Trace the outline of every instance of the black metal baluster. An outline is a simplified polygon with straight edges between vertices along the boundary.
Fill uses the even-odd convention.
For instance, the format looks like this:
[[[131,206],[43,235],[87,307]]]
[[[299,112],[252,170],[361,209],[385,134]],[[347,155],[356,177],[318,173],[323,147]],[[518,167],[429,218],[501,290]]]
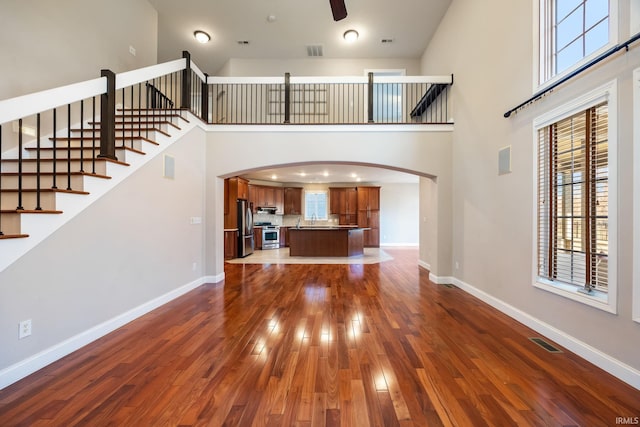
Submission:
[[[80,125],[80,172],[84,172],[84,100],[80,100],[80,120],[81,118]]]
[[[52,166],[52,189],[57,189],[57,108],[53,108],[53,136],[52,140],[53,144],[52,159],[53,159]]]
[[[71,190],[71,132],[71,104],[68,104],[67,111],[67,126],[68,124],[67,131],[67,190]]]
[[[36,176],[36,205],[35,210],[42,210],[41,203],[41,116],[39,112],[37,115],[37,123],[36,127],[37,133],[37,146],[36,153],[37,151],[36,162],[37,167]]]
[[[23,123],[22,119],[19,119],[19,133],[18,156],[18,205],[15,210],[24,210],[24,207],[22,205],[22,189],[23,167],[23,157],[22,153],[23,147],[23,128],[22,123]]]
[[[96,165],[95,161],[96,157],[96,100],[95,95],[92,99],[92,124],[93,122],[92,129],[92,174],[96,175]]]
[[[130,131],[130,135],[131,139],[130,143],[132,150],[134,147],[134,137],[135,131],[134,127],[133,118],[132,116],[132,122]],[[134,110],[134,88],[133,84],[130,88],[130,106],[132,113]],[[140,119],[142,112],[140,108],[137,109],[138,115],[138,119]],[[125,144],[123,139],[123,148]],[[123,137],[125,133],[126,132],[123,132]]]
[[[142,110],[141,94],[142,86],[141,88],[141,83],[138,83],[138,108],[141,112]],[[141,138],[142,120],[142,114],[139,114],[138,119],[138,137]]]

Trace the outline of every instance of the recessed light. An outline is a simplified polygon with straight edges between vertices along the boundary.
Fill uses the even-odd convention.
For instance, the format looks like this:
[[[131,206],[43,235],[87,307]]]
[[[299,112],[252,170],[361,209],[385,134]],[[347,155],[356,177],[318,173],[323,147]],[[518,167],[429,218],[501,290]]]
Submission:
[[[350,43],[354,42],[358,39],[359,35],[357,31],[352,29],[345,31],[343,35],[344,40]]]
[[[306,175],[306,173],[305,172],[301,172],[300,175],[300,176],[305,177]]]
[[[276,15],[272,14],[271,14],[267,16],[267,22],[272,23],[276,21],[277,19]]]
[[[274,173],[271,177],[272,180],[276,180],[277,179],[277,175],[275,174]]]
[[[199,30],[198,30],[194,32],[194,38],[200,43],[207,43],[211,40],[211,36],[207,33],[203,31]]]
[[[328,177],[329,176],[329,172],[327,171],[326,170],[323,174],[324,177]]]

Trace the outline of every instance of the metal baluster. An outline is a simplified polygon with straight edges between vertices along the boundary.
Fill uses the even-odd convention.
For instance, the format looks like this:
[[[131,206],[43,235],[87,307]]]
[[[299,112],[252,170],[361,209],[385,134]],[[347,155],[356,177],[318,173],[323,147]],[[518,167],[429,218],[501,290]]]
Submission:
[[[80,172],[84,172],[84,100],[80,100],[80,120],[81,118],[80,127]]]
[[[68,104],[67,111],[67,151],[67,190],[71,190],[71,132],[71,104]]]
[[[23,164],[23,157],[22,153],[23,145],[23,128],[22,123],[23,123],[22,119],[19,119],[19,133],[18,156],[18,205],[15,210],[24,210],[24,207],[22,205],[22,180],[23,170],[22,172]]]
[[[96,100],[95,95],[92,99],[92,124],[93,122],[92,129],[92,160],[91,158],[92,166],[92,174],[96,174],[95,162],[96,156]]]
[[[41,203],[41,116],[39,112],[37,115],[37,123],[36,127],[37,131],[37,146],[36,153],[37,151],[36,162],[36,169],[37,167],[36,176],[36,205],[35,210],[42,210]]]
[[[133,114],[134,108],[134,86],[131,86],[130,93],[130,107]],[[134,135],[135,131],[133,123],[133,117],[131,126],[130,135],[131,139],[130,143],[132,150],[134,147]],[[138,118],[139,120],[142,114],[142,111],[138,108]],[[123,148],[125,144],[123,139]],[[123,132],[123,137],[125,133],[126,132]]]
[[[53,161],[52,166],[52,189],[57,189],[57,129],[57,110],[55,107],[53,110],[53,146],[52,157]]]

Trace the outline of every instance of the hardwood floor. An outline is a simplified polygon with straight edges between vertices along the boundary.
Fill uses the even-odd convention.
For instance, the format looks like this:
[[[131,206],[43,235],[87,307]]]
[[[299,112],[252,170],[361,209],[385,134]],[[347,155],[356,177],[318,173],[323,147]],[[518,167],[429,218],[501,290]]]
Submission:
[[[0,392],[0,426],[74,425],[155,426],[202,425],[223,426],[463,426],[552,425],[615,426],[617,417],[640,417],[640,392],[569,352],[550,353],[527,339],[537,334],[456,288],[429,283],[428,273],[417,266],[417,250],[385,249],[395,260],[373,265],[289,265],[227,264],[225,284],[203,286]]]

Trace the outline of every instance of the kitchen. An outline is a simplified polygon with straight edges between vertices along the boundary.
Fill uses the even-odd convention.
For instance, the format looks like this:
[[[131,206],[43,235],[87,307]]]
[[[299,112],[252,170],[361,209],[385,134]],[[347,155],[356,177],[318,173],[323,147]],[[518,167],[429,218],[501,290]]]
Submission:
[[[249,256],[249,252],[239,253],[239,229],[237,199],[246,199],[253,226],[250,237],[254,250],[267,250],[291,247],[291,230],[308,231],[313,228],[324,232],[328,229],[344,228],[348,229],[363,228],[363,246],[373,248],[384,246],[417,246],[419,220],[418,216],[419,178],[413,175],[373,167],[332,165],[329,178],[325,168],[306,165],[304,171],[300,167],[280,168],[224,179],[225,223],[225,259]]]

